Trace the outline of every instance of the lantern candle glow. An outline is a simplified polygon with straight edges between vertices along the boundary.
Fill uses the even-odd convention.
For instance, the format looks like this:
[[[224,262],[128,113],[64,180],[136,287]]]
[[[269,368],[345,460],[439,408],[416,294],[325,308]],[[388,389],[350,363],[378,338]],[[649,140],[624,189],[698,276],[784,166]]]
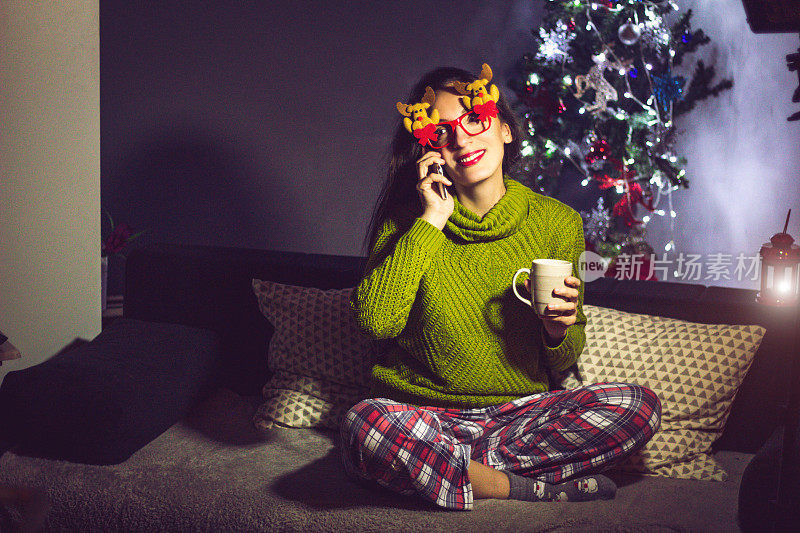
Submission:
[[[786,232],[791,212],[791,208],[787,215],[783,232],[773,235],[769,242],[763,244],[760,250],[761,268],[761,290],[757,296],[757,302],[775,306],[789,306],[797,304],[800,297],[800,246],[794,243],[794,239]]]

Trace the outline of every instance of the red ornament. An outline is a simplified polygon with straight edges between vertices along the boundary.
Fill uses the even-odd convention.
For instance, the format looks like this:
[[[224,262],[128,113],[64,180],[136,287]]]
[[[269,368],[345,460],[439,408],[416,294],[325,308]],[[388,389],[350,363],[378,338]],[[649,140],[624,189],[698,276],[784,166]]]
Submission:
[[[570,18],[567,22],[566,24],[568,28],[570,31],[574,31],[576,26],[576,24],[574,18]]]
[[[610,147],[607,140],[601,138],[595,141],[592,145],[589,152],[586,156],[587,163],[592,164],[599,160],[607,160],[610,154]]]
[[[622,217],[625,224],[629,227],[636,225],[642,224],[641,220],[636,219],[633,213],[633,209],[636,204],[639,204],[652,212],[654,209],[652,196],[646,199],[642,187],[638,182],[624,179],[625,189],[623,196],[613,207],[612,211],[614,215]]]
[[[624,186],[623,195],[612,208],[613,214],[622,218],[627,227],[644,223],[634,217],[633,210],[634,206],[638,204],[652,212],[654,209],[652,197],[646,195],[640,184],[634,180],[636,173],[624,165],[619,159],[606,157],[619,174],[613,178],[606,173],[596,172],[592,176],[602,191],[614,186]]]
[[[609,188],[620,184],[620,181],[618,179],[610,177],[609,175],[604,173],[597,172],[591,177],[597,182],[598,186],[602,191]]]
[[[633,207],[641,194],[641,188],[638,183],[634,183],[633,186],[629,186],[620,199],[613,207],[612,211],[615,216],[622,217],[626,226],[631,227],[642,223],[641,221],[636,219],[633,214]]]

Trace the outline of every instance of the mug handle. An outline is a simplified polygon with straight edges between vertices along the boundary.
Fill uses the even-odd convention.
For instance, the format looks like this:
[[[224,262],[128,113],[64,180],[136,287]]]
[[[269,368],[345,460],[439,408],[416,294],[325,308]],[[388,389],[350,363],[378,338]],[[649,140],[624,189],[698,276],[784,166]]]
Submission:
[[[520,295],[517,291],[516,280],[520,273],[524,272],[528,273],[530,278],[530,268],[520,268],[513,277],[512,282],[512,288],[517,298],[526,303],[530,306],[534,306],[531,300],[527,299]]]

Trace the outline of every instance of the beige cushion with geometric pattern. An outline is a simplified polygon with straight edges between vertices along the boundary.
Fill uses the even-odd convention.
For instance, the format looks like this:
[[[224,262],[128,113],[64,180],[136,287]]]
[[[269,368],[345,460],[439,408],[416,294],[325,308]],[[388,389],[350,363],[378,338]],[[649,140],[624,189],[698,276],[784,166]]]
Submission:
[[[755,325],[702,324],[657,316],[632,313],[584,304],[583,309],[587,317],[585,348],[577,361],[580,379],[573,375],[566,378],[561,384],[568,388],[590,383],[617,381],[637,384],[654,390],[662,404],[661,428],[646,445],[621,465],[621,470],[679,478],[723,481],[728,476],[711,455],[711,444],[721,435],[733,401],[765,332],[765,328]]]
[[[310,287],[300,287],[253,279],[252,286],[261,311],[275,328],[267,352],[267,364],[273,374],[262,390],[265,402],[257,410],[253,418],[254,425],[266,430],[275,424],[292,427],[323,427],[338,429],[341,418],[348,409],[367,395],[371,371],[376,355],[376,342],[361,332],[356,325],[349,302],[353,288],[326,290]]]

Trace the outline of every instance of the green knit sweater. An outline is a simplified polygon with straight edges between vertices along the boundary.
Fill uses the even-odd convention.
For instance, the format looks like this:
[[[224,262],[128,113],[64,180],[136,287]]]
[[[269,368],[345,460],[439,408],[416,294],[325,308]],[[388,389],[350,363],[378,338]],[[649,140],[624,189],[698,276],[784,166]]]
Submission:
[[[351,295],[351,306],[360,329],[375,339],[389,339],[372,373],[371,397],[383,397],[417,405],[469,408],[496,404],[549,389],[548,372],[561,372],[573,364],[584,347],[586,318],[582,310],[583,288],[581,284],[576,323],[568,328],[565,339],[556,347],[547,346],[544,329],[534,310],[516,298],[510,285],[517,268],[529,267],[534,258],[557,258],[571,261],[576,278],[578,258],[584,249],[582,219],[575,210],[556,200],[536,193],[524,185],[505,176],[506,193],[482,218],[465,208],[453,194],[455,207],[443,231],[418,217],[420,210],[407,206],[385,221],[368,259],[364,276]],[[517,277],[519,293],[528,296],[524,284],[527,274]]]

